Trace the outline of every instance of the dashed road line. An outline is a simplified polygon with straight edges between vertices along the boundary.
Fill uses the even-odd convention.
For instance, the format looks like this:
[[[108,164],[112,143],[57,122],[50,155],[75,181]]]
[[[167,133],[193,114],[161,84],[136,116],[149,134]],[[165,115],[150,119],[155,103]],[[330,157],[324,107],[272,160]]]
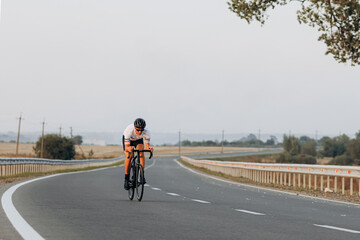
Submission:
[[[156,188],[152,187],[151,189],[155,190],[156,191],[161,191],[161,189],[160,188]]]
[[[255,212],[241,209],[235,209],[235,211],[241,212],[254,215],[265,215],[267,214]]]
[[[351,233],[360,234],[360,231],[354,230],[343,228],[332,226],[326,225],[322,225],[314,224],[314,226],[325,228],[335,230],[347,232]]]
[[[197,199],[190,199],[193,201],[206,204],[210,204],[211,202],[201,200]]]
[[[169,193],[169,192],[166,194],[173,196],[181,196],[179,194],[173,193]]]

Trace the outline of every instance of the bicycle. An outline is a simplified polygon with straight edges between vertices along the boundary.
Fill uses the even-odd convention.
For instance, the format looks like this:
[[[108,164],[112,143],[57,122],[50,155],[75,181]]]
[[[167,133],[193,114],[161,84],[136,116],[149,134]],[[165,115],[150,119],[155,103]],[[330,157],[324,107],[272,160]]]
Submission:
[[[128,195],[130,200],[133,200],[135,191],[136,188],[137,200],[141,201],[143,196],[144,190],[144,171],[143,167],[140,163],[140,153],[143,152],[150,152],[150,156],[149,159],[151,159],[153,154],[150,150],[138,150],[134,149],[133,152],[133,156],[131,160],[131,165],[129,179],[129,183],[130,187],[128,191]]]

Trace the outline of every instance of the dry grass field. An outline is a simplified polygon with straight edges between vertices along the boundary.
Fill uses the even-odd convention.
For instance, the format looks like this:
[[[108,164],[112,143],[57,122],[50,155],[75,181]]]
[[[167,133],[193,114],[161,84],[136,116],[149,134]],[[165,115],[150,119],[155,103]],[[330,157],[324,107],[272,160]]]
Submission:
[[[112,158],[124,155],[122,148],[121,146],[112,145],[108,146],[86,145],[76,146],[77,158],[82,158],[83,154],[87,159],[91,151],[94,153],[91,158]],[[16,157],[16,143],[0,143],[0,157]],[[181,147],[181,153],[210,152],[221,151],[221,147]],[[154,155],[162,156],[173,155],[179,152],[179,147],[154,147]],[[18,157],[35,157],[35,154],[33,150],[34,144],[19,144],[19,153]],[[247,148],[224,147],[224,151],[229,152],[234,152],[254,150],[255,149]]]

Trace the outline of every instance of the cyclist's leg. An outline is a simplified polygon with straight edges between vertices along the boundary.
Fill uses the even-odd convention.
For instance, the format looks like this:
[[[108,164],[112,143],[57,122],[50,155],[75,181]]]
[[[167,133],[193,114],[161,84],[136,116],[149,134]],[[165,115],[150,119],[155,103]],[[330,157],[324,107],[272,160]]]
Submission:
[[[124,135],[123,137],[123,148],[125,155],[125,161],[124,165],[125,169],[125,179],[129,180],[130,168],[131,168],[130,164],[130,160],[132,157],[133,153],[131,152],[126,151],[126,147],[129,146],[129,145],[125,145],[124,140]],[[130,141],[130,145],[130,146],[134,146],[134,142]]]
[[[140,162],[143,167],[144,169],[145,167],[145,157],[143,152],[141,152],[140,155]],[[142,150],[144,149],[144,145],[142,144],[138,144],[136,148],[138,150]]]

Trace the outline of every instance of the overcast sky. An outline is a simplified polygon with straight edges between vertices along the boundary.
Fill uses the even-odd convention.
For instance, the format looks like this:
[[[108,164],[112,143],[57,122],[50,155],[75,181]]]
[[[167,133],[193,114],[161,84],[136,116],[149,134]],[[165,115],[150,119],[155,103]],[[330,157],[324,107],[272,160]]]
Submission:
[[[22,131],[41,131],[41,123],[45,118],[47,131],[56,131],[61,125],[66,133],[71,125],[75,132],[86,131],[121,131],[137,117],[143,117],[152,131],[165,133],[180,131],[190,133],[220,133],[223,129],[228,133],[256,133],[260,128],[262,133],[293,133],[314,134],[317,128],[320,134],[353,134],[360,130],[360,113],[358,109],[360,101],[360,68],[338,63],[329,55],[325,55],[325,44],[317,41],[319,33],[315,29],[297,23],[296,10],[301,6],[297,2],[270,12],[270,16],[263,28],[257,23],[249,24],[232,13],[224,0],[184,0],[180,1],[156,0],[122,1],[117,0],[2,0],[0,30],[0,132],[17,131],[17,119],[21,111],[25,119],[22,124]]]

